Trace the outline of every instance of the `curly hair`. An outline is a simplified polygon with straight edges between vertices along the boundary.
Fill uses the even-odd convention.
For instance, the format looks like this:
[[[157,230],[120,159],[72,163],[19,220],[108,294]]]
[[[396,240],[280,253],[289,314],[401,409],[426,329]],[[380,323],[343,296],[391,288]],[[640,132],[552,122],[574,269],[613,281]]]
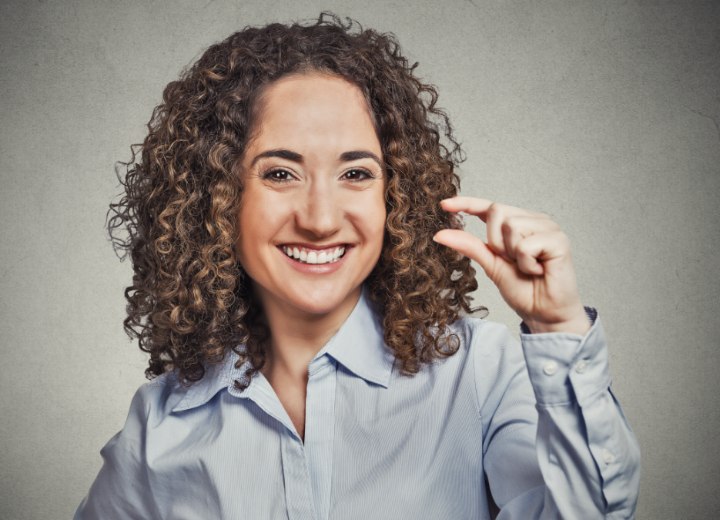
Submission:
[[[457,194],[460,180],[454,170],[464,157],[445,112],[436,106],[438,95],[434,86],[422,82],[414,73],[418,63],[411,64],[403,55],[394,34],[365,29],[351,19],[344,22],[331,13],[322,13],[315,23],[249,27],[208,48],[196,62],[165,88],[162,102],[154,109],[143,144],[131,146],[132,157],[118,173],[126,193],[109,207],[108,230],[116,251],[123,257],[130,253],[134,271],[132,283],[124,292],[128,303],[124,329],[150,357],[146,375],[148,379],[174,369],[186,385],[202,379],[209,365],[221,362],[230,349],[239,355],[236,367],[247,366],[244,380],[235,382],[242,389],[264,365],[270,330],[236,255],[237,210],[243,190],[237,169],[257,116],[257,100],[264,86],[290,73],[321,72],[343,78],[362,90],[373,116],[386,165],[386,226],[381,257],[365,283],[374,306],[383,318],[384,340],[393,352],[401,374],[416,374],[423,364],[456,353],[460,340],[446,327],[471,310],[469,293],[476,289],[475,272],[468,259],[431,239],[442,228],[462,228],[460,217],[440,210],[439,201]]]

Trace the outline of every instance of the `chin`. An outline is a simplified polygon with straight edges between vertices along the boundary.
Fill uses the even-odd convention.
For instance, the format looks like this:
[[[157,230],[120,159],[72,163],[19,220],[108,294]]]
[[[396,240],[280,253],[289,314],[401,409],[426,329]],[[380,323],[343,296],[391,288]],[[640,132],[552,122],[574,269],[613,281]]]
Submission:
[[[310,287],[299,286],[284,295],[277,295],[277,298],[284,302],[285,306],[294,309],[298,312],[319,317],[330,314],[337,311],[339,312],[348,307],[352,308],[355,304],[361,292],[361,285],[350,287],[339,288],[337,283],[329,283],[327,284],[314,284]]]

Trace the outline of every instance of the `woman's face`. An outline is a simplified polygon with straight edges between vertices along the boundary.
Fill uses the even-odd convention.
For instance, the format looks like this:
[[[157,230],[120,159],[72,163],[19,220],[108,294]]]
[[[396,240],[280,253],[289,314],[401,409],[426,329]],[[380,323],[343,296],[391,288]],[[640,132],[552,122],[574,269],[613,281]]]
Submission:
[[[267,312],[275,310],[298,315],[322,315],[334,312],[349,313],[359,297],[361,285],[376,264],[381,253],[386,215],[384,199],[385,181],[381,149],[365,99],[357,87],[340,78],[315,73],[286,76],[267,87],[260,100],[258,120],[253,137],[246,149],[242,161],[243,192],[239,213],[239,233],[237,248],[239,258]]]

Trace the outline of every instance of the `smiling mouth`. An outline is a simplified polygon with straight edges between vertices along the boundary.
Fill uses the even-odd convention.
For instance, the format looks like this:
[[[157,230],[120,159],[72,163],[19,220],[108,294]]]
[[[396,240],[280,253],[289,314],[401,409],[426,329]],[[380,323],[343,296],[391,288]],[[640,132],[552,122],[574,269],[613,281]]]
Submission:
[[[323,264],[330,264],[336,262],[343,257],[346,251],[346,246],[340,246],[332,248],[318,250],[295,246],[279,246],[285,255],[301,263],[314,265]]]

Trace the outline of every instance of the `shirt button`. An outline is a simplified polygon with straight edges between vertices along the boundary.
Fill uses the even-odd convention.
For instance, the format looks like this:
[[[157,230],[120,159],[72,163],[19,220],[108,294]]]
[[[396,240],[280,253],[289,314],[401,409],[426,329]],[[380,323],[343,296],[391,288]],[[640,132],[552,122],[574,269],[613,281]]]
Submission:
[[[610,464],[614,462],[615,460],[615,456],[610,450],[606,449],[604,449],[602,453],[602,456],[603,460],[606,464]]]
[[[582,360],[580,360],[575,366],[575,371],[578,373],[582,373],[586,370],[587,366],[587,365],[586,361]]]
[[[554,375],[557,371],[558,367],[556,362],[554,361],[549,361],[543,366],[543,371],[546,375],[550,376]]]

